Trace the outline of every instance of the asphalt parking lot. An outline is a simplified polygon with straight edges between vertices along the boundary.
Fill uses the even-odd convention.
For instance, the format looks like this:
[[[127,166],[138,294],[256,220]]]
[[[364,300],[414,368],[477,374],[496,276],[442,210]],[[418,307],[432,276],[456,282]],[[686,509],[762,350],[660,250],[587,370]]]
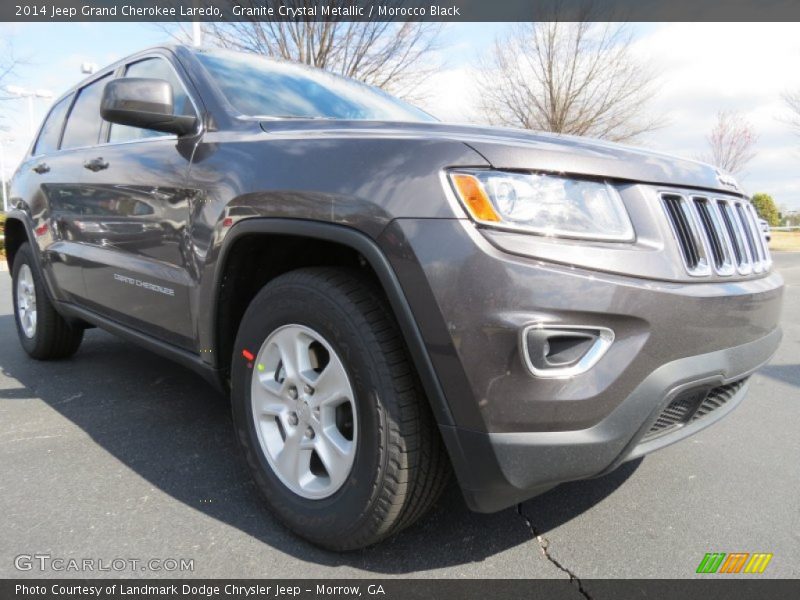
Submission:
[[[42,363],[28,359],[16,342],[8,272],[0,276],[0,577],[87,576],[83,574],[15,570],[14,558],[21,554],[45,553],[62,558],[194,558],[194,571],[169,575],[203,577],[570,577],[585,579],[608,577],[690,578],[706,552],[770,552],[775,555],[762,577],[800,577],[800,260],[800,253],[782,253],[774,258],[787,283],[783,319],[784,339],[777,356],[753,379],[749,396],[731,416],[694,437],[600,479],[566,484],[517,508],[490,515],[470,514],[453,485],[429,517],[378,547],[350,554],[327,553],[300,541],[278,524],[260,502],[236,450],[226,401],[191,372],[99,330],[89,330],[79,353],[69,361]],[[159,572],[99,574],[161,576]]]

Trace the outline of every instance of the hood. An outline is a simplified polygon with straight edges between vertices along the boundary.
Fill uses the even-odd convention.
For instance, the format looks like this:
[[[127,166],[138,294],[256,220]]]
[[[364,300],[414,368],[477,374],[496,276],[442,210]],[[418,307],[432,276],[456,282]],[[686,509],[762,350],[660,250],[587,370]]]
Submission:
[[[743,194],[733,178],[706,164],[629,146],[587,138],[506,128],[447,124],[435,122],[402,122],[350,121],[315,119],[280,119],[260,122],[262,129],[268,133],[330,137],[404,137],[448,139],[466,144],[482,155],[493,168],[515,170],[535,170],[601,177],[664,185],[719,190],[728,193]]]

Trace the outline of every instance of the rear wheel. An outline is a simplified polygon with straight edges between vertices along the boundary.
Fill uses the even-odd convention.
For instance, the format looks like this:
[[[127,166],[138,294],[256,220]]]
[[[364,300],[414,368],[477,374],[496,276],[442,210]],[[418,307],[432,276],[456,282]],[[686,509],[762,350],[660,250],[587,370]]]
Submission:
[[[429,509],[448,480],[449,468],[436,427],[394,319],[379,289],[355,271],[327,268],[297,270],[276,279],[262,289],[245,312],[237,338],[232,367],[233,412],[239,438],[255,480],[273,511],[295,532],[319,545],[340,551],[368,546],[412,523]]]
[[[14,261],[12,272],[13,302],[19,340],[24,349],[31,357],[41,360],[64,358],[73,355],[79,347],[83,337],[83,328],[73,326],[57,313],[48,296],[34,261],[31,247],[27,242],[18,248]]]

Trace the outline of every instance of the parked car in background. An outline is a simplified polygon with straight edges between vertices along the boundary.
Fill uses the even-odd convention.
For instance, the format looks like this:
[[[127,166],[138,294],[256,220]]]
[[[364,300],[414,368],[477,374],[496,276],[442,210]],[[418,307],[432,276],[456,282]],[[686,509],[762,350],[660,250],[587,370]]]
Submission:
[[[25,351],[36,359],[66,358],[77,351],[86,327],[99,326],[196,370],[231,397],[236,435],[257,486],[274,513],[295,532],[323,547],[342,550],[364,547],[403,529],[426,513],[454,471],[468,505],[477,511],[498,511],[569,480],[594,477],[697,432],[732,411],[745,396],[749,378],[778,348],[783,281],[773,266],[752,205],[733,180],[706,165],[591,139],[446,124],[378,90],[310,67],[243,54],[176,46],[147,50],[100,70],[56,101],[10,184],[12,205],[5,231],[18,336]]]
[[[771,241],[771,229],[769,223],[764,219],[759,219],[759,226],[764,238],[767,242]]]

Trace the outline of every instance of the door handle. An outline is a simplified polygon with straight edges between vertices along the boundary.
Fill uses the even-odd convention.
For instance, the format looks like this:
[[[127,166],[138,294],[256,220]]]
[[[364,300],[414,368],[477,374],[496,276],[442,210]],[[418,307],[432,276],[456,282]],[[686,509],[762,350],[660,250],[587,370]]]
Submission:
[[[97,172],[105,169],[109,167],[109,163],[106,161],[104,161],[102,157],[97,157],[99,158],[92,159],[84,163],[84,167],[90,171]]]
[[[32,169],[35,173],[40,174],[44,174],[50,171],[50,167],[45,163],[40,163],[35,166]]]

